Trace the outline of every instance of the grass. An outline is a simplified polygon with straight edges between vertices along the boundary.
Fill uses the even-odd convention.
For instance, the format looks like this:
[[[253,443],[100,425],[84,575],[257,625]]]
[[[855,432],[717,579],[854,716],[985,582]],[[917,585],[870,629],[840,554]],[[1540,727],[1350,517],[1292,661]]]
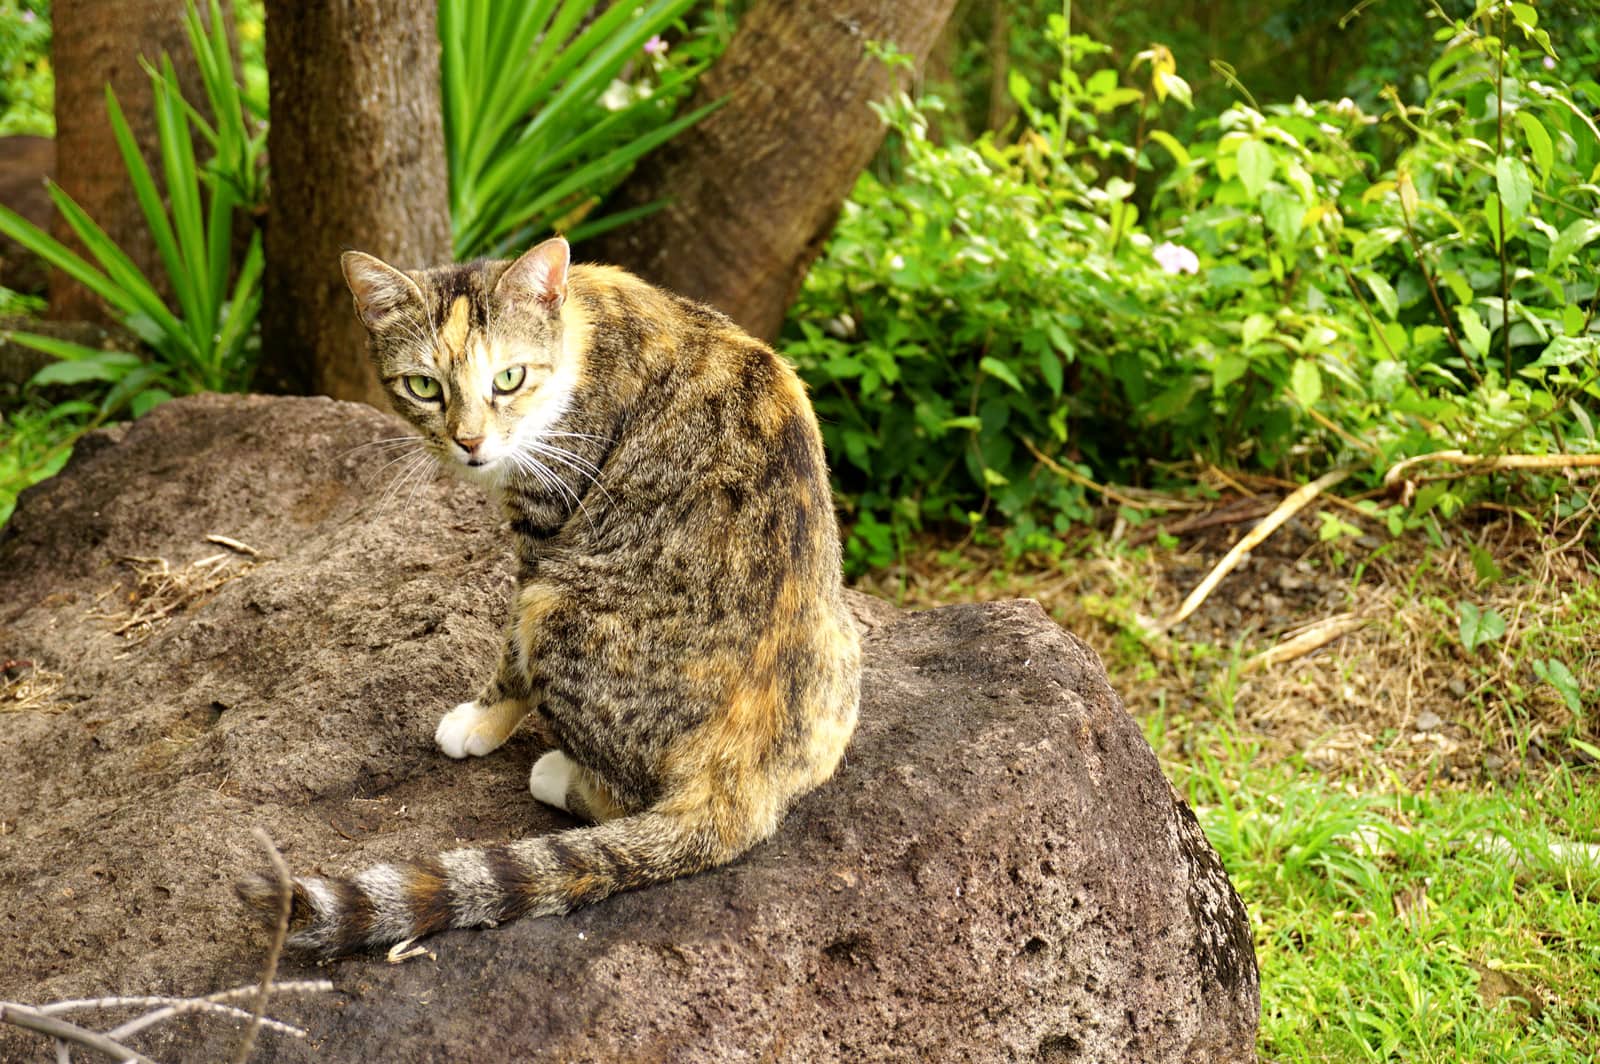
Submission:
[[[55,474],[66,463],[78,438],[100,421],[97,405],[84,401],[71,401],[49,406],[40,401],[25,401],[12,410],[0,410],[0,529],[9,520],[19,494],[28,487]]]
[[[1190,763],[1167,762],[1168,770],[1191,801],[1252,915],[1264,996],[1260,1046],[1264,1058],[1281,1061],[1592,1061],[1600,1025],[1600,846],[1573,848],[1574,837],[1592,839],[1600,818],[1600,793],[1589,771],[1552,773],[1543,780],[1492,792],[1356,789],[1328,779],[1299,760],[1262,761],[1259,748],[1239,741],[1224,724],[1204,729],[1202,755]]]
[[[1316,517],[1278,532],[1183,626],[1161,633],[1149,619],[1168,614],[1248,523],[1183,536],[1119,525],[1079,536],[1062,559],[1012,563],[980,542],[953,548],[925,542],[901,567],[863,579],[865,587],[914,606],[1019,596],[1037,597],[1056,618],[1096,646],[1171,777],[1195,808],[1252,916],[1262,980],[1261,1056],[1267,1061],[1594,1061],[1600,1041],[1600,717],[1600,579],[1587,495],[1542,520],[1489,510],[1394,537],[1351,512],[1352,532],[1323,540]],[[1312,621],[1349,614],[1363,623],[1313,654],[1267,666],[1257,657]]]

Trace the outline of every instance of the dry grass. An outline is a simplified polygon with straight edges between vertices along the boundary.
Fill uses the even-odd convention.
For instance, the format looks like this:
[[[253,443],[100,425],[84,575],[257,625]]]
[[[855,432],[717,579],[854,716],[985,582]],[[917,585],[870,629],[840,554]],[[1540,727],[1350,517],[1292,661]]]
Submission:
[[[0,664],[0,713],[19,713],[26,712],[59,713],[71,708],[69,704],[54,697],[65,681],[62,674],[39,668],[33,661],[7,660]]]
[[[1449,524],[1435,540],[1418,531],[1394,540],[1373,521],[1343,507],[1336,515],[1361,531],[1324,543],[1310,514],[1292,520],[1254,551],[1184,623],[1164,632],[1154,618],[1168,616],[1270,504],[1246,497],[1219,501],[1212,512],[1167,520],[1178,536],[1116,524],[1078,536],[1061,560],[1008,561],[993,547],[925,542],[901,567],[865,578],[862,587],[912,607],[1023,596],[1038,599],[1058,621],[1097,647],[1132,713],[1166,718],[1167,757],[1183,758],[1187,722],[1223,719],[1261,743],[1269,757],[1303,754],[1307,763],[1353,780],[1467,784],[1590,757],[1582,745],[1599,745],[1591,692],[1600,691],[1600,573],[1587,523],[1591,510],[1543,527],[1516,515],[1485,510]],[[1505,620],[1505,634],[1469,653],[1458,632],[1462,601]],[[1553,660],[1568,666],[1592,715],[1583,718],[1533,666]]]
[[[118,587],[100,597],[101,608],[88,615],[93,619],[108,621],[114,632],[126,638],[133,647],[148,639],[174,616],[209,599],[218,589],[256,567],[260,552],[228,537],[208,536],[208,540],[230,548],[176,568],[164,558],[132,556],[121,559],[134,573],[132,588]],[[115,606],[107,607],[106,602],[116,602]]]

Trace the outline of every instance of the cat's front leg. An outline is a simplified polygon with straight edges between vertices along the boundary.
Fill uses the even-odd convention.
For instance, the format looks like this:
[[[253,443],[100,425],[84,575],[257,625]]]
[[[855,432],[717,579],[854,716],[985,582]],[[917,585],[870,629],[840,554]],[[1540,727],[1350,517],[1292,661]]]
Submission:
[[[503,744],[536,704],[530,682],[522,666],[514,634],[507,634],[495,676],[476,700],[460,704],[442,717],[435,731],[436,743],[442,752],[453,758],[486,755]]]

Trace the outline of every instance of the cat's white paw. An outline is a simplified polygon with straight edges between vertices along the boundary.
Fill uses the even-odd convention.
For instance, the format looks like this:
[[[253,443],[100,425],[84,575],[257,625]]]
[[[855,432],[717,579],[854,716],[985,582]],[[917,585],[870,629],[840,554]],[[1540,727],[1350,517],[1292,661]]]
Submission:
[[[562,751],[552,750],[539,758],[535,763],[529,776],[529,788],[532,795],[539,801],[563,810],[568,810],[567,797],[576,766]]]
[[[503,744],[505,738],[492,720],[493,715],[490,709],[481,706],[476,702],[467,702],[459,705],[441,718],[436,729],[435,738],[438,746],[447,756],[458,759],[470,756],[484,756]]]

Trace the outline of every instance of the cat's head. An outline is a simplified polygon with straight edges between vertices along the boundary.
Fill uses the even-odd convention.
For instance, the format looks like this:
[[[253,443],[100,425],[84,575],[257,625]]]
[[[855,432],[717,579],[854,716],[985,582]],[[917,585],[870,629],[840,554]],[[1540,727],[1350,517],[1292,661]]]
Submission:
[[[561,312],[565,300],[570,251],[566,240],[557,237],[538,245],[513,262],[480,262],[405,272],[362,252],[345,252],[340,261],[360,319],[369,332],[371,359],[395,409],[415,427],[444,464],[481,484],[497,486],[519,467],[518,454],[526,454],[567,408],[579,374],[579,358],[571,351]]]

